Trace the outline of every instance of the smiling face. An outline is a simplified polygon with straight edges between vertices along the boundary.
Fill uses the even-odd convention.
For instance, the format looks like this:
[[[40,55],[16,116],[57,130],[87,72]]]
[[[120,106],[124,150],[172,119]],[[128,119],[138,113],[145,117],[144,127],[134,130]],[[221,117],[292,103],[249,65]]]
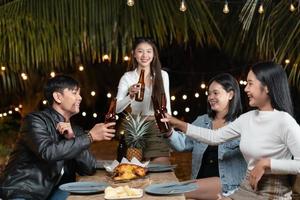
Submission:
[[[270,98],[268,94],[268,89],[267,87],[262,85],[261,83],[256,77],[252,70],[250,70],[247,76],[247,86],[245,87],[245,91],[249,99],[249,105],[252,107],[256,107],[260,109],[261,110],[265,110],[271,107]]]
[[[211,108],[211,110],[215,111],[217,113],[222,112],[226,112],[227,114],[229,107],[229,103],[230,101],[233,97],[233,91],[228,92],[224,89],[222,85],[215,81],[214,81],[209,85],[208,98],[208,102]]]
[[[136,60],[139,66],[143,68],[150,67],[150,65],[153,60],[154,56],[154,52],[152,47],[149,43],[145,42],[143,42],[138,45],[134,51],[134,57]]]
[[[63,113],[62,114],[66,117],[70,117],[80,112],[80,104],[82,100],[82,98],[80,95],[80,88],[74,87],[76,88],[70,89],[66,88],[61,92],[54,92],[54,98],[59,108]]]

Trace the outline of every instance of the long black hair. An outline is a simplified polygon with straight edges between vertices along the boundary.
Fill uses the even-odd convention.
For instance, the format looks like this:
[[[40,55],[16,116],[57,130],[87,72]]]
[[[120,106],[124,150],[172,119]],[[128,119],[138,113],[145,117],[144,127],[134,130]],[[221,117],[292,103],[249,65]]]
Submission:
[[[288,113],[292,116],[293,116],[293,107],[287,76],[282,66],[273,62],[262,62],[256,64],[251,67],[250,68],[250,69],[255,75],[257,79],[261,82],[262,86],[266,86],[267,87],[269,92],[268,94],[270,98],[272,107],[280,111],[284,111]]]
[[[233,76],[228,73],[224,73],[217,75],[214,77],[209,81],[209,86],[212,82],[216,82],[221,85],[226,92],[230,92],[231,91],[233,92],[233,96],[229,103],[229,107],[228,112],[224,118],[228,123],[228,121],[232,121],[238,117],[242,112],[242,107],[240,95],[240,89],[238,84],[236,80]],[[217,113],[213,110],[212,110],[210,105],[208,102],[207,110],[208,116],[211,118],[215,118],[216,114]]]
[[[152,96],[159,97],[161,96],[161,94],[165,93],[163,85],[163,81],[161,71],[161,65],[157,48],[154,42],[151,38],[149,38],[139,37],[135,39],[133,46],[133,54],[139,44],[144,43],[150,44],[153,50],[153,59],[151,63],[150,64],[150,71],[152,78],[153,76]],[[136,59],[132,59],[132,65],[129,66],[128,71],[130,71],[136,69],[138,66]]]

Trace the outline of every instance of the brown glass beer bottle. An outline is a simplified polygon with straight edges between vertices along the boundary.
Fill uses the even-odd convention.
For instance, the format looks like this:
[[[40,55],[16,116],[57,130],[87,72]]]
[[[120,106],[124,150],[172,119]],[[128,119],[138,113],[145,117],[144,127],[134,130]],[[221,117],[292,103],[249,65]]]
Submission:
[[[166,108],[163,110],[161,106],[160,107],[157,99],[158,98],[156,98],[152,96],[152,101],[154,110],[154,114],[156,121],[156,122],[161,133],[166,133],[170,131],[170,126],[168,122],[162,122],[161,119],[166,117],[165,116],[164,114],[166,110]]]
[[[166,102],[166,98],[165,93],[162,93],[161,96],[161,109],[163,113],[167,113]]]
[[[139,85],[140,89],[138,93],[136,93],[135,97],[135,101],[142,102],[144,98],[145,87],[144,76],[144,70],[142,69],[140,74],[138,83],[137,84]]]
[[[116,122],[116,100],[117,102],[116,98],[113,98],[110,103],[109,109],[106,115],[105,116],[105,123],[114,122]],[[115,128],[115,126],[111,126],[110,128]]]
[[[117,150],[117,159],[120,163],[122,159],[124,157],[126,157],[127,146],[126,144],[125,137],[125,133],[123,132],[121,132],[119,138],[119,144]]]

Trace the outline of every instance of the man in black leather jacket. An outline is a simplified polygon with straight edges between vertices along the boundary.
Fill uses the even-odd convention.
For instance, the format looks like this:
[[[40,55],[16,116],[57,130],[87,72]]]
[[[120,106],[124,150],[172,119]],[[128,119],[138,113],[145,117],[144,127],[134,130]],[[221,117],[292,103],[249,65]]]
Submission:
[[[27,199],[40,200],[47,199],[57,191],[57,187],[63,183],[75,181],[75,173],[82,175],[92,175],[95,171],[96,162],[95,159],[88,150],[93,141],[110,140],[114,135],[115,130],[110,128],[116,123],[100,124],[96,124],[88,133],[70,123],[70,117],[78,113],[81,100],[79,85],[77,81],[68,76],[60,75],[49,80],[45,88],[45,96],[49,103],[50,107],[42,111],[29,114],[24,119],[20,132],[20,138],[0,179],[0,197],[5,200],[8,199]]]

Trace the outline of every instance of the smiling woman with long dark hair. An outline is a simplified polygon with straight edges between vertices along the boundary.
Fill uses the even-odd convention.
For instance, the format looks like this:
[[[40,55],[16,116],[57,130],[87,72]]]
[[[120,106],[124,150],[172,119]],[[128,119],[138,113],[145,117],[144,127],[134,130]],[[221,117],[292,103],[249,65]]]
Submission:
[[[162,121],[169,121],[173,126],[178,128],[187,134],[187,136],[208,144],[215,145],[220,144],[235,138],[241,137],[240,148],[248,165],[248,169],[245,179],[239,189],[229,198],[236,200],[271,199],[290,199],[291,186],[289,180],[289,174],[300,174],[300,127],[293,117],[292,103],[286,74],[282,66],[272,62],[263,62],[252,66],[248,73],[245,91],[249,99],[249,105],[255,109],[242,115],[231,123],[217,130],[212,130],[191,125],[170,116]]]
[[[168,113],[171,113],[169,87],[169,78],[167,72],[161,70],[161,65],[159,58],[158,51],[153,41],[148,38],[137,38],[133,46],[132,57],[133,61],[131,66],[129,67],[129,71],[122,76],[119,83],[117,97],[117,113],[124,111],[128,106],[131,110],[131,114],[146,116],[148,120],[154,120],[154,109],[151,100],[151,96],[158,98],[163,94],[165,94]],[[149,138],[147,138],[144,153],[144,158],[153,162],[169,163],[169,146],[164,138],[159,137],[159,129],[152,131]],[[144,70],[145,89],[143,102],[135,101],[135,95],[140,91],[140,87],[137,83],[142,70]]]
[[[199,185],[199,189],[185,194],[187,199],[195,199],[216,200],[219,194],[228,195],[233,193],[239,186],[246,172],[246,163],[239,149],[239,138],[227,142],[216,146],[212,146],[195,140],[179,132],[173,131],[169,138],[169,142],[174,149],[178,151],[192,151],[192,179],[197,179],[197,184]],[[206,128],[215,129],[221,128],[235,119],[241,114],[242,110],[239,85],[233,76],[227,73],[222,73],[212,78],[209,82],[208,94],[207,101],[208,105],[207,107],[208,113],[198,117],[193,123],[193,125]]]

